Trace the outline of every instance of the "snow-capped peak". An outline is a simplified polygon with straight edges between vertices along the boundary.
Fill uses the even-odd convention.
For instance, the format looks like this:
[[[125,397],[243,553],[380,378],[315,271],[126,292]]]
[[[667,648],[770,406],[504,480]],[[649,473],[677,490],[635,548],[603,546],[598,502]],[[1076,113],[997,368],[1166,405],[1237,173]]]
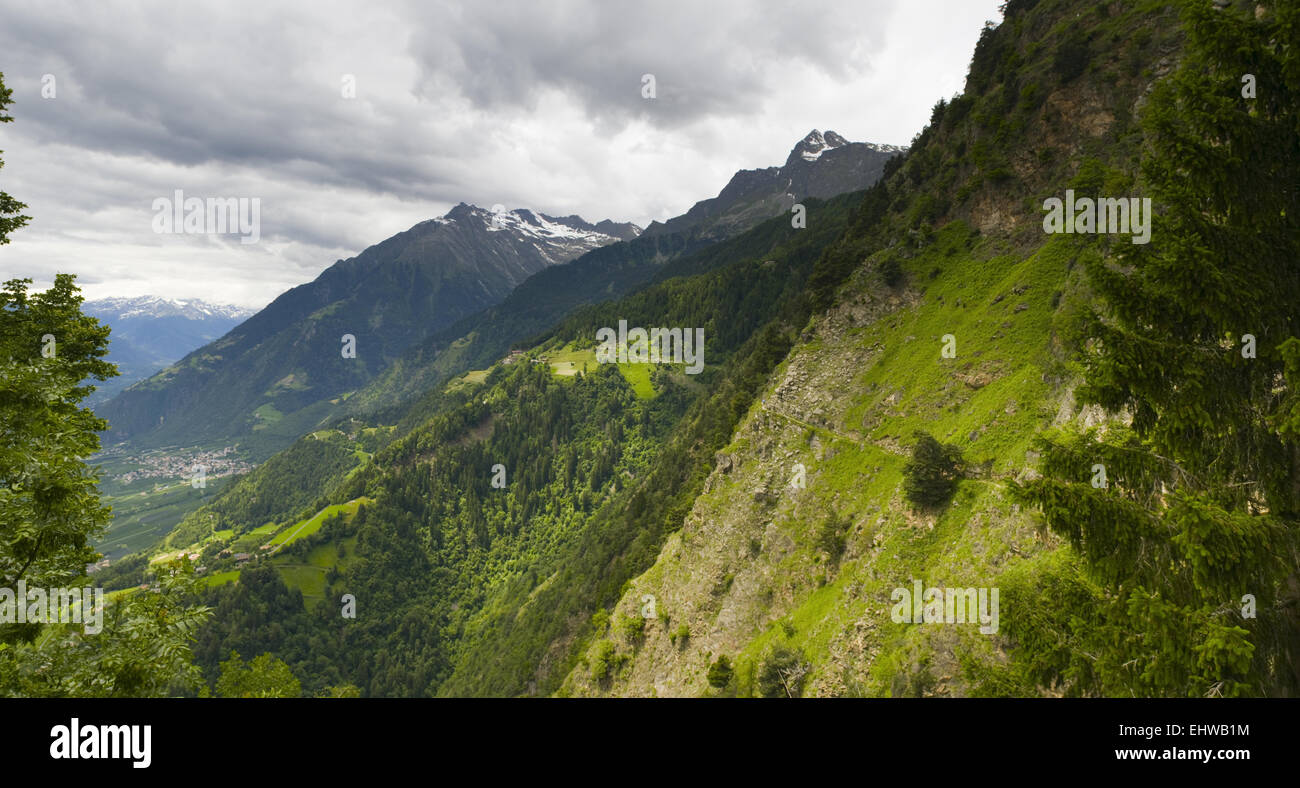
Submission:
[[[813,129],[797,146],[801,156],[806,161],[816,161],[826,151],[849,144],[844,138],[829,129],[824,135],[818,129]]]
[[[868,143],[864,143],[869,149],[882,152],[904,152],[908,150],[908,146],[899,146],[886,144]]]
[[[817,162],[825,152],[854,144],[860,144],[871,150],[879,152],[896,153],[906,151],[906,147],[871,143],[852,143],[834,131],[828,130],[824,133],[814,128],[810,133],[803,138],[795,147],[791,155],[791,160],[795,159],[795,154],[805,162]]]

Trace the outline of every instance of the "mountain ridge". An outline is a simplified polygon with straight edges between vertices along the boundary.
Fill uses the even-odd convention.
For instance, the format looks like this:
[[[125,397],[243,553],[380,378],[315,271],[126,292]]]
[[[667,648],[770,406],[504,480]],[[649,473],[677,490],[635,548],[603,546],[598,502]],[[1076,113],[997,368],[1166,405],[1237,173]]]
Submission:
[[[756,217],[766,218],[787,211],[802,199],[809,197],[826,198],[871,185],[880,177],[887,160],[906,151],[906,147],[871,143],[850,142],[835,132],[813,129],[792,148],[783,165],[739,170],[715,197],[696,202],[686,213],[663,222],[654,221],[642,233],[650,236],[690,230],[709,238],[726,237],[754,224]]]
[[[149,295],[122,297],[109,297],[85,300],[83,309],[94,315],[111,314],[118,318],[180,316],[196,319],[203,317],[216,317],[230,319],[243,319],[255,313],[256,309],[237,305],[213,303],[196,298],[180,299]]]
[[[266,455],[313,426],[329,410],[331,399],[360,386],[421,337],[503,299],[516,285],[544,268],[562,264],[591,249],[621,240],[579,219],[554,220],[531,211],[493,212],[462,203],[444,216],[419,223],[330,266],[315,279],[286,291],[216,342],[200,348],[146,380],[135,384],[98,409],[110,423],[109,444],[129,439],[149,445],[190,445],[250,436]],[[635,225],[610,223],[603,226],[622,235],[637,235]],[[356,358],[344,358],[341,346],[347,336],[355,337]]]

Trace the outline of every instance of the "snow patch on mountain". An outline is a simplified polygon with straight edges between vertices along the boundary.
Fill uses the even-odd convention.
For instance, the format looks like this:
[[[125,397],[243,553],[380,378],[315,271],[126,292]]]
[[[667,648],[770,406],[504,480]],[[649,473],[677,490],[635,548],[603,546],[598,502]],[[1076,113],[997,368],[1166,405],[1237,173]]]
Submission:
[[[539,239],[552,242],[575,242],[589,245],[593,248],[639,235],[642,229],[631,223],[619,224],[606,220],[596,226],[575,215],[564,217],[554,217],[527,209],[517,209],[510,211],[492,211],[469,204],[462,203],[435,221],[442,226],[473,218],[483,223],[485,229],[489,231],[508,231],[527,239]],[[608,228],[613,232],[603,232],[600,227]]]
[[[90,314],[118,319],[145,317],[180,317],[193,320],[219,318],[241,320],[254,314],[256,310],[225,304],[216,304],[197,299],[173,299],[151,295],[132,297],[111,297],[84,302],[84,310]]]
[[[825,136],[819,131],[814,128],[799,144],[801,157],[806,161],[817,161],[825,151],[844,145],[848,142],[832,131],[828,131]]]

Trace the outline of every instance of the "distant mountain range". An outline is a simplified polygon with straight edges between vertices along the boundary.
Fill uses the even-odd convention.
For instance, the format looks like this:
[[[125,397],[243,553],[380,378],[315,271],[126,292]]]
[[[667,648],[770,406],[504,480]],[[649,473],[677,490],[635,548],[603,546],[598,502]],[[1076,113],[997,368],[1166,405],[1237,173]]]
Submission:
[[[698,203],[685,214],[642,231],[635,225],[607,220],[592,224],[577,216],[555,217],[525,209],[491,211],[462,202],[442,217],[423,222],[327,269],[313,282],[291,289],[229,334],[137,384],[97,410],[111,425],[108,444],[129,440],[140,446],[191,446],[240,439],[257,454],[268,454],[343,412],[356,412],[356,406],[392,407],[453,374],[494,360],[512,344],[547,328],[576,306],[619,297],[650,280],[669,261],[740,233],[787,211],[795,202],[864,189],[880,178],[885,162],[903,149],[848,141],[833,132],[812,132],[793,147],[784,166],[738,172],[717,197]],[[355,337],[356,359],[341,356],[342,336]],[[364,395],[348,405],[342,404],[356,393]]]
[[[222,336],[256,311],[229,305],[212,304],[199,300],[176,300],[153,296],[109,298],[85,302],[82,310],[112,328],[109,361],[118,365],[120,376],[96,385],[96,390],[87,402],[92,406],[105,402],[132,384],[151,375],[195,349]]]

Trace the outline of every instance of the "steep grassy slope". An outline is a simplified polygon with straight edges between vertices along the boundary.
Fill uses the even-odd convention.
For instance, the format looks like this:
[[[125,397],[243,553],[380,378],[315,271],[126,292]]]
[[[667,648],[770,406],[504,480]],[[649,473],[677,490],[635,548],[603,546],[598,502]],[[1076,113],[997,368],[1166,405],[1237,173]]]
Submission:
[[[1031,438],[1055,422],[1095,417],[1073,407],[1065,349],[1073,309],[1087,295],[1078,261],[1097,246],[1094,238],[1043,235],[1041,200],[1072,186],[1082,193],[1129,194],[1137,167],[1134,114],[1151,79],[1170,67],[1179,37],[1176,17],[1163,4],[1111,5],[1042,1],[1010,4],[1005,22],[982,37],[964,95],[939,107],[900,171],[887,181],[894,199],[885,220],[856,239],[863,253],[850,280],[813,321],[738,426],[681,528],[666,541],[654,566],[634,580],[600,625],[560,690],[566,694],[663,695],[889,695],[1051,693],[1053,688],[1007,684],[1004,634],[980,635],[978,625],[893,623],[894,588],[1004,588],[1000,617],[1034,617],[1031,593],[1038,567],[1077,560],[1006,495],[1006,481],[1032,472]],[[902,498],[903,469],[917,429],[961,447],[971,470],[948,506],[919,512]],[[955,342],[954,359],[941,351]]]
[[[680,531],[669,538],[654,567],[634,581],[612,613],[613,622],[641,616],[647,595],[655,599],[655,617],[645,624],[639,642],[629,642],[615,626],[606,636],[628,663],[606,683],[594,679],[591,667],[608,647],[599,638],[565,689],[623,694],[699,694],[705,692],[708,666],[723,654],[736,665],[738,695],[754,694],[752,672],[775,643],[803,650],[813,667],[810,691],[815,694],[922,692],[959,674],[955,653],[990,650],[970,629],[892,625],[890,591],[921,577],[928,586],[990,587],[1008,562],[1050,546],[1004,496],[1002,479],[1024,472],[1031,437],[1060,415],[1060,393],[1048,382],[1053,362],[1040,338],[1050,334],[1053,297],[1074,255],[1066,242],[1054,242],[1026,259],[988,254],[988,240],[968,249],[972,236],[960,220],[943,228],[932,247],[909,262],[909,275],[929,282],[924,295],[911,287],[892,292],[875,272],[861,271],[833,309],[771,377],[760,401],[745,416]],[[937,514],[914,512],[901,496],[902,469],[916,428],[961,445],[977,476],[963,483],[954,504]],[[838,528],[845,544],[842,556],[826,549],[822,534],[828,528]],[[944,334],[958,337],[957,358],[941,358]],[[932,266],[956,260],[954,272],[927,279]]]

